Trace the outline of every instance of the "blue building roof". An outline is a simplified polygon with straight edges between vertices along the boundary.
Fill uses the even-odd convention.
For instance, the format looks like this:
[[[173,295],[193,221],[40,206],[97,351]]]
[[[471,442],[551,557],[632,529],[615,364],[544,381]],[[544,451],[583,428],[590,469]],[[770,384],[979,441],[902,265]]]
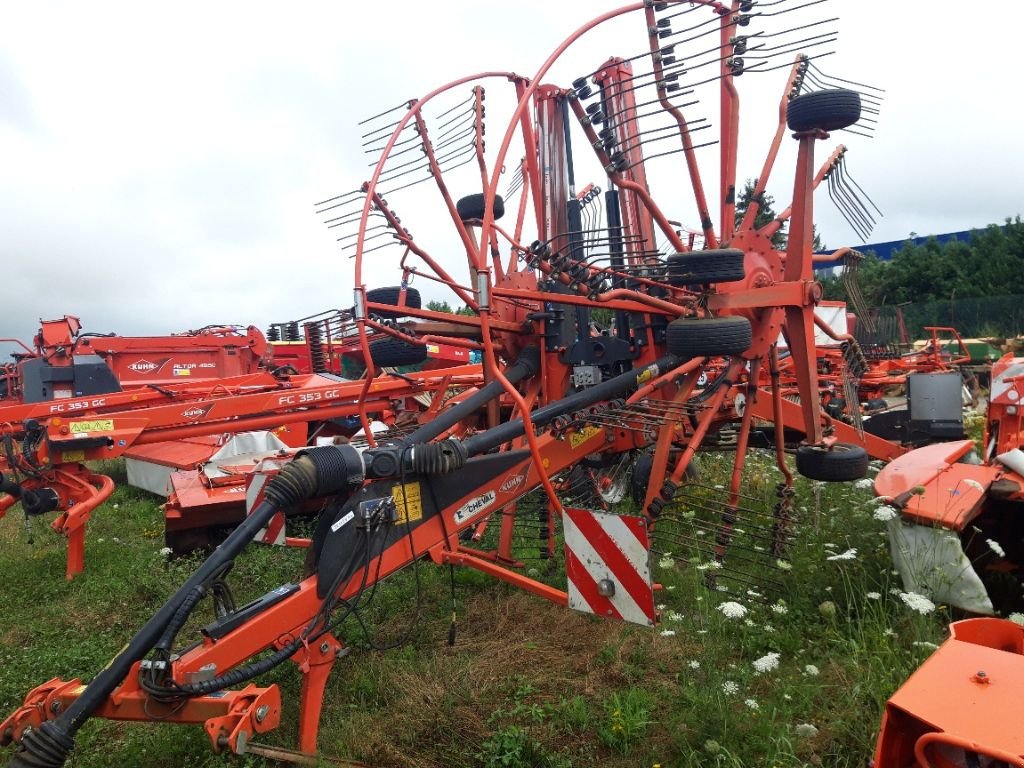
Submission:
[[[942,244],[954,240],[962,242],[969,242],[972,234],[985,228],[981,227],[976,229],[949,233],[909,238],[899,240],[860,245],[854,248],[864,254],[872,252],[882,261],[890,261],[896,252],[903,248],[909,243],[916,245],[922,245],[933,239]],[[836,264],[822,264],[814,266],[816,270],[826,270],[834,268]],[[831,249],[827,253],[833,253],[835,249]]]

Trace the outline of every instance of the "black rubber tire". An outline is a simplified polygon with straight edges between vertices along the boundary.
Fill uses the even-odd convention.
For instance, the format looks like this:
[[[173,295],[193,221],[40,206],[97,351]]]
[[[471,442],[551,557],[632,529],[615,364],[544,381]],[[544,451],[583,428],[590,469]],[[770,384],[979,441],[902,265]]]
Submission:
[[[800,95],[790,101],[787,110],[787,124],[791,130],[799,132],[815,130],[834,131],[853,125],[861,118],[861,99],[856,91],[845,89],[830,89]]]
[[[385,287],[372,289],[366,292],[366,300],[370,302],[398,306],[400,299],[401,287]],[[414,309],[421,309],[421,297],[417,289],[411,287],[406,289],[406,295],[405,306]],[[375,310],[372,314],[385,318],[396,318],[405,316],[404,312],[400,311],[392,312]]]
[[[669,323],[666,330],[666,348],[669,353],[684,359],[699,357],[738,355],[746,351],[752,343],[752,332],[750,322],[747,318],[740,316],[725,316],[710,318],[679,318]]]
[[[413,344],[400,339],[389,337],[370,342],[370,356],[377,367],[395,367],[420,364],[426,361],[428,355],[426,345]]]
[[[457,201],[456,206],[456,210],[462,221],[477,220],[483,220],[485,213],[485,194],[478,193],[464,197]],[[500,195],[496,195],[493,207],[495,221],[501,219],[505,212],[504,201]]]
[[[733,282],[745,279],[744,252],[737,249],[717,249],[670,255],[667,260],[669,284],[679,287],[699,286],[704,284]]]
[[[651,474],[653,467],[653,455],[646,453],[641,453],[634,462],[630,482],[630,494],[637,506],[642,506],[646,498]],[[696,482],[699,478],[699,470],[696,464],[695,460],[691,460],[684,473],[684,482]],[[672,470],[673,464],[670,456],[668,471]]]
[[[829,482],[843,482],[861,479],[867,475],[869,458],[864,447],[846,443],[835,443],[830,450],[814,446],[800,446],[796,452],[796,468],[799,474],[813,480]]]

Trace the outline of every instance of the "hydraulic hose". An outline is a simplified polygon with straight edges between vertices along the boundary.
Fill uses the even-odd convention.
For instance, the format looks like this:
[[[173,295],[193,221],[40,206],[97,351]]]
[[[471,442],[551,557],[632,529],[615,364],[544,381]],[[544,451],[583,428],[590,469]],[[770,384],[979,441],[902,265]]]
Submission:
[[[268,484],[265,499],[153,616],[104,670],[98,674],[60,716],[27,733],[22,739],[21,748],[8,763],[8,768],[61,768],[74,748],[74,736],[91,715],[123,681],[135,663],[143,658],[160,640],[169,627],[183,619],[180,611],[186,602],[193,602],[196,591],[223,570],[268,522],[277,511],[317,494],[335,492],[361,478],[361,460],[351,446],[330,446],[303,451]]]
[[[501,395],[504,391],[501,381],[493,380],[470,397],[441,413],[437,418],[415,430],[400,441],[399,445],[403,447],[429,442],[490,401]],[[523,349],[517,361],[505,371],[505,377],[513,384],[536,375],[540,368],[540,352],[538,347],[530,346]]]

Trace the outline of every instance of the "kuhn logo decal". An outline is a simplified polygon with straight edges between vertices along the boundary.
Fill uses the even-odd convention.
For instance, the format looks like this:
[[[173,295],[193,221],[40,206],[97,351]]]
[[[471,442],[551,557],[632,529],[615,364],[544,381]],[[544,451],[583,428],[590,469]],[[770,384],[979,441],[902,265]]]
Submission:
[[[138,360],[127,366],[128,369],[141,374],[146,374],[158,371],[166,365],[170,358],[167,358],[158,362],[154,362],[144,359]]]
[[[189,408],[182,412],[182,416],[186,419],[198,419],[204,417],[212,408],[212,404],[208,405],[202,406],[194,406]]]
[[[503,493],[513,493],[525,483],[526,479],[526,475],[521,473],[508,476],[502,483],[498,489]]]

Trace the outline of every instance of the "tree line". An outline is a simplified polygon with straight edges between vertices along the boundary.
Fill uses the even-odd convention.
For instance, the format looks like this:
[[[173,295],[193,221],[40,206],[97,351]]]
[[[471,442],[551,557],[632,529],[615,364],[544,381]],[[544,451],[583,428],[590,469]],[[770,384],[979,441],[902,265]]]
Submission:
[[[911,334],[917,333],[921,325],[947,325],[955,327],[964,335],[1007,336],[1024,332],[1024,294],[1024,224],[1019,215],[1001,226],[993,224],[983,229],[972,231],[966,240],[951,240],[943,243],[931,238],[922,243],[908,242],[895,253],[890,261],[883,261],[869,251],[858,267],[856,278],[861,294],[868,307],[901,306]],[[842,277],[833,276],[822,281],[826,299],[850,301]]]

